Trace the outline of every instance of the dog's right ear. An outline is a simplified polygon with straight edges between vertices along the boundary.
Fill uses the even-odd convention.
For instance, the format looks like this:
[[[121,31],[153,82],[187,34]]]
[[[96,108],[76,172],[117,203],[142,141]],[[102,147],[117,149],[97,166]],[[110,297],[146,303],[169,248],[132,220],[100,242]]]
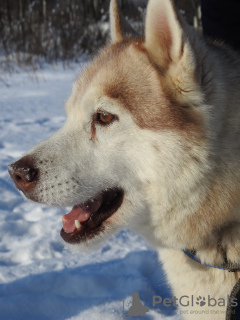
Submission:
[[[117,0],[111,0],[110,5],[110,30],[112,43],[119,42],[123,40],[125,36],[130,35],[135,35],[136,37],[137,33],[135,31],[128,23],[122,15],[120,11],[119,5]]]
[[[200,91],[199,90],[195,72],[196,68],[195,55],[188,39],[186,26],[176,9],[173,0],[149,0],[147,11],[145,29],[145,47],[149,56],[157,68],[164,76],[165,82],[170,90],[175,99],[182,103],[184,105],[189,104],[190,99],[194,105],[194,103],[199,103],[198,99],[199,95],[195,93]]]
[[[164,69],[167,69],[171,63],[177,63],[181,56],[183,52],[185,43],[184,42],[183,35],[184,35],[182,27],[178,18],[177,12],[174,5],[173,0],[149,0],[147,8],[146,22],[145,27],[145,41],[146,47],[149,53],[155,61],[155,63]]]

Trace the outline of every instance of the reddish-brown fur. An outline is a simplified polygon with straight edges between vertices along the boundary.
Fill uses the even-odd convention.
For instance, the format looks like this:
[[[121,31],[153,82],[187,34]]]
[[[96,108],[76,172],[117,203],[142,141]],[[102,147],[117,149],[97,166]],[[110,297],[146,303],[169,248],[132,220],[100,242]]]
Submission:
[[[132,40],[128,39],[122,42],[114,44],[106,48],[96,60],[89,66],[80,79],[79,86],[83,94],[94,81],[100,77],[104,88],[104,94],[112,99],[116,99],[121,102],[122,107],[126,108],[131,114],[135,122],[139,127],[152,130],[159,130],[170,129],[199,134],[203,132],[202,127],[202,119],[198,112],[193,108],[186,106],[182,106],[174,97],[168,85],[165,80],[165,75],[161,72],[150,58],[147,51],[144,46],[142,39],[136,39]],[[136,82],[134,71],[136,67],[141,75]],[[128,62],[124,61],[128,55]],[[122,66],[127,64],[127,68]],[[135,59],[137,53],[138,59]],[[133,61],[133,53],[135,57]]]

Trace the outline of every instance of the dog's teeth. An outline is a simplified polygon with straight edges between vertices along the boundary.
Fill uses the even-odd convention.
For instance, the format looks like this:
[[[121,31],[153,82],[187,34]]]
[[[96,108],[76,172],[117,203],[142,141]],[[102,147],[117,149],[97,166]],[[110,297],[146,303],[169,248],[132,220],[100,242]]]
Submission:
[[[81,227],[81,225],[79,221],[77,220],[75,220],[75,225],[77,229],[80,229]]]

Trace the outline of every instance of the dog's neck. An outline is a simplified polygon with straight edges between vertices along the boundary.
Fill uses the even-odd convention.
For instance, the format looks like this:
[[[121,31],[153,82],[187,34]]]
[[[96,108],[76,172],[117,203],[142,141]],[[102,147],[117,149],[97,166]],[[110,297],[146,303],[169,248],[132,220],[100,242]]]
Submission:
[[[141,233],[154,247],[165,247],[182,250],[187,248],[191,250],[196,250],[207,249],[208,247],[217,249],[221,240],[221,235],[224,230],[229,227],[230,220],[234,225],[238,220],[238,209],[240,205],[238,196],[239,192],[238,178],[229,172],[232,169],[223,167],[218,164],[218,169],[213,168],[212,174],[207,177],[205,183],[200,186],[200,184],[195,186],[195,191],[185,193],[185,197],[183,197],[184,191],[180,192],[169,191],[169,195],[167,190],[162,195],[159,191],[155,196],[156,202],[151,205],[151,210],[159,214],[149,215],[145,216],[154,216],[154,220],[146,220],[137,231]],[[158,188],[154,187],[152,189],[157,190],[161,190],[160,185]],[[218,172],[213,171],[218,170]]]

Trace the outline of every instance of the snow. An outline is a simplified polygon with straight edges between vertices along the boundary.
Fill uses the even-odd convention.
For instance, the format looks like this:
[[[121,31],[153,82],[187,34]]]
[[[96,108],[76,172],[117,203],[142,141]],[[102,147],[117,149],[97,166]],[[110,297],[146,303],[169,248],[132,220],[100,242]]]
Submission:
[[[11,75],[1,74],[4,83],[0,81],[0,197],[0,319],[7,320],[46,320],[57,320],[66,319],[77,320],[105,319],[109,320],[122,319],[124,315],[122,297],[131,298],[131,293],[138,291],[143,304],[150,307],[150,311],[143,317],[134,317],[134,319],[157,319],[180,320],[180,314],[172,307],[152,306],[152,296],[171,297],[171,293],[156,255],[140,237],[124,230],[111,238],[98,249],[89,253],[72,253],[64,249],[59,233],[62,226],[61,215],[66,213],[66,209],[43,206],[23,199],[15,187],[7,172],[7,165],[16,160],[33,145],[48,137],[62,125],[65,118],[64,103],[71,90],[71,85],[77,74],[77,66],[66,69],[59,65],[54,66],[47,66],[34,75],[24,71],[20,71]]]

